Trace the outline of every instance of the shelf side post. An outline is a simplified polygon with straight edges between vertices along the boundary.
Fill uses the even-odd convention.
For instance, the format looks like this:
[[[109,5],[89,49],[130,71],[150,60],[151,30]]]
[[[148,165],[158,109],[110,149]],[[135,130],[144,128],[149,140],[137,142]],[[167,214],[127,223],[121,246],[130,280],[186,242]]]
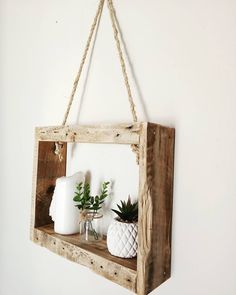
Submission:
[[[31,240],[34,240],[34,228],[52,223],[51,217],[49,215],[49,209],[51,202],[56,180],[59,177],[66,175],[66,163],[67,147],[67,143],[63,143],[63,147],[61,151],[63,159],[60,161],[58,156],[54,153],[55,149],[55,142],[39,141],[37,137],[37,131],[36,133],[35,145],[34,166],[33,186],[32,199],[31,224]]]
[[[139,243],[137,267],[137,295],[146,295],[165,281],[170,277],[171,267],[171,233],[172,211],[173,189],[174,155],[174,143],[175,131],[173,128],[169,128],[153,123],[143,123],[140,136],[140,165],[139,198]]]

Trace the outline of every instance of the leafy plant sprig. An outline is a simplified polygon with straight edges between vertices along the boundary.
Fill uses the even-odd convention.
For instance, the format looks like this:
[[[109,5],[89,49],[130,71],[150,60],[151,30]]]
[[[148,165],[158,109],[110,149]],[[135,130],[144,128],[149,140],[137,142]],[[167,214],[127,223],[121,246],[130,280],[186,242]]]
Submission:
[[[78,203],[75,205],[78,209],[82,211],[85,210],[90,210],[96,212],[103,207],[102,206],[102,205],[109,194],[108,193],[108,188],[109,182],[103,182],[101,187],[101,191],[100,195],[92,196],[90,194],[90,184],[85,182],[83,186],[83,183],[81,182],[77,185],[75,193],[73,200]]]

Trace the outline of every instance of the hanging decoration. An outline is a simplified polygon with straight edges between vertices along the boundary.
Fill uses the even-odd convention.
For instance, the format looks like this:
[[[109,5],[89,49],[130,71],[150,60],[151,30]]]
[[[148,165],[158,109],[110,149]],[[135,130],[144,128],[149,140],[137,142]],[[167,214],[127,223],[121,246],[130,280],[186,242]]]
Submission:
[[[174,152],[175,130],[171,128],[154,123],[138,121],[121,44],[116,15],[112,0],[100,0],[90,31],[78,72],[75,79],[61,126],[37,127],[35,134],[35,150],[33,184],[31,227],[31,240],[57,254],[89,268],[104,277],[140,295],[146,295],[163,283],[171,276],[171,236],[174,166]],[[115,210],[120,218],[118,223],[112,225],[107,236],[97,235],[99,231],[93,226],[94,216],[89,215],[81,229],[89,229],[85,233],[93,232],[93,243],[85,243],[81,241],[77,226],[74,222],[77,218],[69,196],[72,192],[67,187],[79,177],[83,183],[83,175],[79,174],[70,178],[66,177],[67,157],[67,143],[75,143],[130,144],[139,165],[139,177],[138,202],[133,204],[129,201],[120,206],[119,211]],[[118,124],[83,126],[82,125],[70,126],[67,122],[81,74],[96,30],[100,21],[105,1],[108,6],[113,32],[128,98],[133,122],[126,124]],[[116,246],[120,240],[125,247],[129,244],[129,251],[121,251]],[[75,198],[79,207],[81,200],[80,188]],[[61,214],[69,216],[66,223],[61,223]],[[103,201],[103,193],[102,197],[96,196],[98,201]],[[85,194],[92,202],[93,196]],[[61,190],[64,186],[64,195],[61,195]],[[114,239],[119,232],[120,239]],[[125,238],[127,229],[130,236]],[[127,259],[121,257],[133,257]]]

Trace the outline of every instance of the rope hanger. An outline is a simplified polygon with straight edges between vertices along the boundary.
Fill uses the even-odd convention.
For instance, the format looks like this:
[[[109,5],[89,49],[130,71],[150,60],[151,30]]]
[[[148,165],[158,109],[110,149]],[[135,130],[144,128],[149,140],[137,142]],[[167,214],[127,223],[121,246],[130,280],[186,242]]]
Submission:
[[[134,122],[137,122],[137,116],[130,86],[125,63],[122,50],[120,44],[119,32],[116,21],[116,16],[112,0],[107,0],[108,4],[108,7],[112,24],[113,32],[116,45],[118,52],[123,75],[126,88],[128,96],[133,119]],[[73,101],[77,88],[83,69],[91,43],[96,28],[97,28],[102,12],[105,0],[100,0],[97,11],[94,18],[87,41],[83,55],[78,72],[74,81],[72,91],[69,100],[62,125],[65,126],[67,121],[68,117]]]
[[[137,116],[130,86],[125,61],[123,55],[123,51],[122,51],[119,33],[114,6],[112,0],[107,0],[107,4],[109,11],[113,32],[114,37],[118,53],[123,76],[125,85],[127,91],[130,108],[132,114],[133,122],[137,122]],[[71,93],[69,97],[69,101],[67,107],[62,124],[62,126],[65,126],[69,115],[74,98],[83,69],[87,56],[88,52],[90,48],[92,39],[93,39],[94,33],[98,27],[99,21],[102,14],[104,4],[106,0],[100,0],[93,22],[91,26],[89,34],[84,51],[77,75],[74,81]],[[132,150],[136,153],[136,158],[138,164],[139,162],[139,149],[138,145],[131,145]],[[60,152],[57,145],[55,152],[60,157]]]

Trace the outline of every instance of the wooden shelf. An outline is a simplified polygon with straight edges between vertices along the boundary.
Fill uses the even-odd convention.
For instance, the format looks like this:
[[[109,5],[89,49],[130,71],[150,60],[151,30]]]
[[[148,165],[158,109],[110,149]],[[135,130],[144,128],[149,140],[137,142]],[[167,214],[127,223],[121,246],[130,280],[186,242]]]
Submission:
[[[92,126],[63,126],[36,128],[36,136],[34,170],[32,204],[31,233],[31,240],[40,245],[70,260],[83,265],[110,280],[140,295],[146,295],[168,279],[171,273],[171,231],[174,163],[174,143],[175,133],[174,129],[147,122],[142,122],[133,124],[108,125]],[[53,230],[52,220],[48,213],[57,177],[66,176],[67,148],[67,142],[107,143],[135,145],[139,147],[139,193],[138,250],[137,259],[122,259],[110,255],[107,249],[105,240],[95,244],[88,244],[80,243],[78,235],[71,235],[67,236],[56,234]],[[61,142],[63,159],[61,162],[55,152],[55,142]]]
[[[54,232],[53,224],[49,224],[35,229],[34,240],[41,246],[48,248],[52,251],[72,261],[88,267],[97,273],[131,290],[135,291],[137,271],[137,259],[124,259],[113,256],[108,252],[105,239],[95,243],[81,243],[79,239],[79,234],[69,235],[61,235]]]

